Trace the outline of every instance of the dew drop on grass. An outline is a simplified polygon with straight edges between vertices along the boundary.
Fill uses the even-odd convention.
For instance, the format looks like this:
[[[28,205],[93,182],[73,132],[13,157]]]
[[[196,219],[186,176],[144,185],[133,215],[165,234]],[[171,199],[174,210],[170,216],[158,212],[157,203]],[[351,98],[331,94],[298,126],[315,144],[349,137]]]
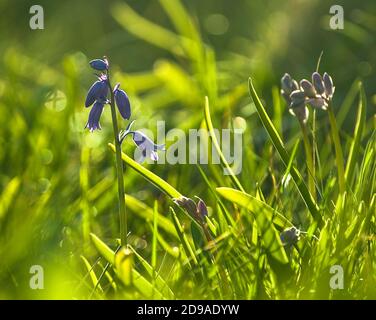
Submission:
[[[43,165],[48,165],[52,162],[53,158],[53,154],[51,150],[46,148],[45,148],[41,150],[40,154],[40,158]]]
[[[204,26],[205,28],[208,32],[209,33],[213,35],[222,35],[226,33],[228,31],[229,27],[229,22],[226,16],[225,16],[221,14],[211,14],[205,19]]]
[[[42,178],[38,180],[38,187],[37,185],[38,191],[39,193],[43,193],[47,192],[50,188],[51,184],[49,179],[45,178]]]

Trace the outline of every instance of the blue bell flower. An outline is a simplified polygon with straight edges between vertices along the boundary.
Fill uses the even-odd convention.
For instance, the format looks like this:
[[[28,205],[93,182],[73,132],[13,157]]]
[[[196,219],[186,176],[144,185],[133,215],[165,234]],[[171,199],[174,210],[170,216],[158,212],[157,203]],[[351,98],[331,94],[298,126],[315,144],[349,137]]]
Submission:
[[[104,102],[100,100],[98,101],[96,101],[90,111],[88,121],[85,127],[86,128],[87,128],[92,132],[97,129],[99,129],[100,131],[101,127],[99,121],[103,110],[104,104]]]
[[[130,119],[131,113],[130,101],[126,93],[121,89],[119,89],[120,85],[121,84],[117,84],[114,89],[114,95],[116,104],[120,113],[123,118],[127,120]]]
[[[108,70],[108,63],[107,59],[94,59],[89,62],[90,66],[94,69],[100,71]]]
[[[87,95],[85,103],[85,107],[89,107],[90,106],[98,99],[106,99],[108,92],[107,78],[103,76],[102,76],[91,86],[87,94]]]

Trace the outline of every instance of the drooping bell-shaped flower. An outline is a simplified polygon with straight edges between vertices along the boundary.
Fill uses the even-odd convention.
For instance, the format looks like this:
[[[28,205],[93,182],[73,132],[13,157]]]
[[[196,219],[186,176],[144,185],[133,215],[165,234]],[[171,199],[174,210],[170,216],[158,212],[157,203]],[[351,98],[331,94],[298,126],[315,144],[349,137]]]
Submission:
[[[174,202],[179,206],[185,209],[191,216],[195,216],[197,210],[196,203],[190,198],[183,196],[182,197],[173,199]]]
[[[281,79],[281,93],[289,106],[289,112],[305,123],[308,118],[309,111],[307,107],[308,104],[315,108],[326,110],[333,96],[335,88],[331,77],[325,72],[322,78],[318,72],[314,72],[312,75],[312,83],[305,79],[301,80],[298,87],[295,80],[292,79],[290,75],[286,73]]]
[[[100,101],[96,101],[90,111],[88,121],[85,127],[86,128],[87,128],[92,132],[97,129],[101,129],[100,123],[99,121],[103,110],[104,104],[104,102],[99,100]]]
[[[119,89],[120,85],[121,84],[117,84],[114,89],[114,95],[116,104],[120,113],[123,118],[127,120],[130,119],[131,113],[131,109],[129,99],[126,93],[121,89]]]
[[[122,143],[126,136],[128,135],[132,135],[132,138],[134,142],[140,151],[141,151],[142,157],[140,160],[142,162],[147,157],[153,160],[154,161],[158,161],[158,155],[157,151],[160,150],[165,150],[165,146],[163,143],[162,145],[156,144],[149,138],[143,133],[140,131],[132,131],[131,128],[135,121],[132,121],[127,127],[125,131],[121,132],[119,136],[120,143]]]
[[[197,204],[197,215],[200,219],[204,219],[207,215],[208,217],[208,210],[206,205],[204,201],[201,199],[197,197],[199,200]]]
[[[107,59],[94,59],[89,62],[90,66],[94,69],[100,71],[108,70],[109,65]]]
[[[300,87],[303,92],[304,92],[305,96],[311,98],[315,98],[316,96],[316,91],[312,83],[305,79],[304,79],[300,81]]]
[[[312,75],[312,83],[317,93],[317,94],[321,95],[325,93],[325,90],[324,83],[321,76],[318,72],[314,72]]]
[[[139,131],[133,131],[135,132],[131,132],[133,136],[133,140],[139,149],[141,150],[143,158],[147,157],[153,160],[154,161],[158,161],[158,155],[157,151],[160,150],[165,150],[165,145],[160,145],[156,144],[149,138],[143,133]]]
[[[283,77],[281,79],[281,93],[289,106],[291,102],[290,96],[292,92],[298,90],[299,88],[297,81],[292,78],[288,73],[285,73]]]
[[[104,76],[102,76],[98,78],[98,79],[90,88],[87,94],[87,96],[85,102],[85,106],[88,107],[92,105],[97,99],[106,99],[108,92],[107,78]]]
[[[295,227],[291,227],[286,229],[280,234],[281,243],[282,242],[284,246],[291,246],[295,244],[295,243],[299,241],[301,232],[300,231],[300,230]]]
[[[325,72],[323,76],[323,80],[325,89],[325,93],[328,99],[331,99],[333,96],[335,89],[331,76],[327,73]]]

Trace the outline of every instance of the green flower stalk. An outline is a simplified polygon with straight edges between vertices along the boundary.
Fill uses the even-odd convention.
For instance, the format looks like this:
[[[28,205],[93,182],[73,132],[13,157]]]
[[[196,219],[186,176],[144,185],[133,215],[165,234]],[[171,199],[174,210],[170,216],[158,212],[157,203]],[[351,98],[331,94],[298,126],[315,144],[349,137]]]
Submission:
[[[86,126],[91,132],[102,129],[101,128],[99,121],[105,105],[109,103],[111,110],[112,120],[115,143],[116,163],[116,167],[118,187],[119,214],[120,226],[120,237],[122,246],[127,246],[127,218],[125,202],[124,181],[124,176],[122,160],[121,142],[119,136],[119,129],[115,105],[116,105],[122,117],[127,120],[130,118],[131,112],[129,100],[125,92],[119,88],[119,83],[115,86],[114,91],[111,84],[109,66],[108,60],[104,57],[103,59],[96,59],[91,61],[90,64],[92,68],[101,72],[96,81],[89,90],[85,103],[86,108],[92,106]],[[110,99],[108,99],[108,92],[110,92]]]

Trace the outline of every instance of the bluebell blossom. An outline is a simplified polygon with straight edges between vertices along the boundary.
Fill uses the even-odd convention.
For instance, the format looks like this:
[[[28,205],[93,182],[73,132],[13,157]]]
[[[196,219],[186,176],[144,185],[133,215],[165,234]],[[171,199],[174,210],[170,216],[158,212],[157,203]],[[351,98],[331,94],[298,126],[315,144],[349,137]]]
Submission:
[[[165,145],[163,144],[156,144],[148,137],[143,133],[140,131],[134,131],[130,130],[132,125],[133,125],[134,121],[132,121],[128,126],[126,130],[120,134],[120,135],[119,139],[121,144],[127,135],[131,135],[134,142],[140,151],[141,151],[142,157],[140,160],[142,161],[147,157],[153,160],[154,161],[158,161],[158,155],[157,151],[160,150],[164,151],[165,149]]]
[[[331,77],[325,72],[322,78],[318,72],[314,72],[312,75],[312,83],[305,79],[301,80],[299,84],[286,73],[281,79],[281,94],[285,99],[289,107],[289,112],[295,116],[305,124],[308,119],[309,112],[307,106],[308,104],[315,108],[326,110],[333,96],[335,88]]]
[[[298,242],[300,239],[300,237],[301,231],[295,227],[290,227],[281,232],[280,237],[281,241],[284,246],[291,246]]]
[[[183,197],[173,199],[174,203],[175,203],[179,206],[185,209],[189,215],[196,219],[197,222],[204,223],[205,221],[205,217],[209,216],[208,215],[208,210],[206,205],[204,201],[198,197],[196,196],[198,200],[197,204],[190,198],[188,198],[184,196],[181,196]]]
[[[199,200],[197,204],[197,215],[200,219],[204,220],[204,218],[208,216],[208,210],[206,205],[204,201],[201,199],[197,197]]]
[[[288,105],[290,105],[291,101],[290,96],[292,92],[299,89],[299,87],[297,81],[292,78],[288,73],[285,73],[283,77],[281,79],[281,93],[282,95],[285,99]]]
[[[192,199],[184,196],[181,196],[183,197],[173,199],[174,203],[175,203],[179,206],[185,209],[191,216],[195,216],[196,212],[197,209],[196,204]]]
[[[127,120],[130,119],[131,113],[131,111],[129,99],[126,93],[121,89],[119,89],[120,85],[121,84],[116,84],[115,88],[114,89],[114,95],[117,107],[122,117]]]
[[[90,112],[88,121],[85,128],[89,128],[91,132],[97,129],[101,129],[99,120],[103,110],[104,105],[112,102],[108,100],[108,95],[110,87],[108,76],[108,72],[109,64],[107,58],[102,59],[95,59],[90,62],[90,66],[94,69],[104,72],[98,75],[97,81],[95,81],[88,91],[85,102],[85,107],[89,107],[93,105],[92,109]],[[128,120],[131,115],[131,109],[129,99],[127,95],[123,90],[119,89],[120,84],[117,84],[113,91],[114,95],[114,99],[113,103],[117,105],[119,112],[123,118]]]
[[[307,107],[305,105],[305,97],[304,93],[299,90],[299,86],[296,80],[294,80],[287,72],[281,79],[281,93],[289,107],[289,112],[296,117],[305,124],[308,119],[309,112]]]
[[[85,127],[86,128],[87,128],[92,132],[97,129],[99,129],[100,131],[101,127],[99,121],[103,110],[104,104],[104,102],[99,100],[100,101],[96,101],[90,111],[88,121]]]
[[[89,63],[92,68],[99,71],[103,71],[108,70],[109,64],[107,59],[93,59],[95,60],[91,60]]]
[[[306,103],[311,105],[312,107],[321,109],[326,110],[333,96],[335,88],[333,84],[332,78],[325,72],[322,78],[318,72],[314,72],[312,75],[312,85],[308,80],[304,80],[307,86],[309,85],[313,93],[307,96]]]
[[[101,75],[103,76],[98,77],[98,79],[90,88],[87,94],[86,100],[85,103],[85,107],[89,107],[90,106],[98,99],[105,99],[107,98],[108,90],[107,78],[105,75]]]

